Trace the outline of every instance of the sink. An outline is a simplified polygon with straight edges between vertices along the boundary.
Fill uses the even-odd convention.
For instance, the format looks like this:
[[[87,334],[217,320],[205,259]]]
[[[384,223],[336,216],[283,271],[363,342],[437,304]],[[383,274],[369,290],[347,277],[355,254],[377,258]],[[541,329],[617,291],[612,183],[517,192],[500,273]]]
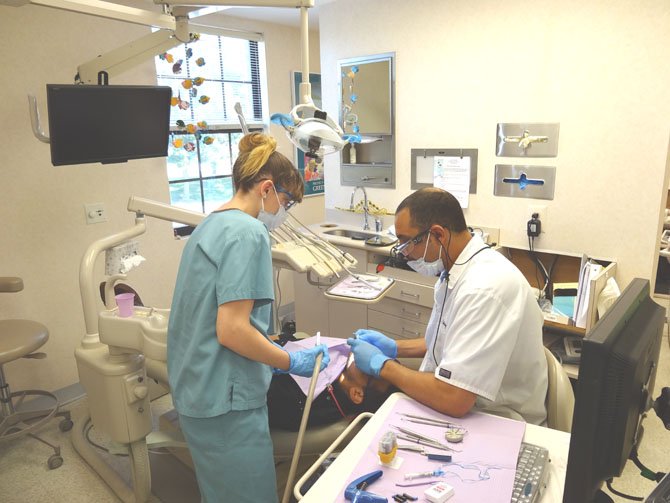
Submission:
[[[324,234],[335,236],[346,237],[355,240],[366,240],[377,237],[377,234],[363,231],[359,231],[346,229],[333,229],[331,230],[323,231]]]

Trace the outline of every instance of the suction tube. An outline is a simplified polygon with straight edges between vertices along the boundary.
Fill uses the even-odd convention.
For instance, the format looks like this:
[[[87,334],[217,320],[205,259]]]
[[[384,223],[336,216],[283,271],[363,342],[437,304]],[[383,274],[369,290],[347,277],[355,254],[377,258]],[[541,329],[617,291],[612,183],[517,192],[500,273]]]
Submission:
[[[294,479],[302,448],[302,445],[311,407],[313,399],[316,384],[322,360],[322,354],[319,354],[316,359],[312,377],[310,383],[305,405],[296,441],[296,446],[294,451],[287,481],[282,500],[282,503],[288,503],[290,496]]]

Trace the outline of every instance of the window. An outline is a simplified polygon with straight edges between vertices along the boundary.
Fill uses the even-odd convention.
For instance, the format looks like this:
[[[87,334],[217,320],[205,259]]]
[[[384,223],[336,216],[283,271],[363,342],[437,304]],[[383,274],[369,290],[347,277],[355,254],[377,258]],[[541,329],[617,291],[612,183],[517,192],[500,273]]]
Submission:
[[[199,212],[210,212],[233,196],[232,170],[242,132],[234,106],[238,101],[251,130],[262,130],[264,92],[261,88],[261,71],[259,53],[263,49],[261,41],[202,34],[197,41],[179,46],[169,51],[170,58],[165,55],[156,57],[157,84],[171,87],[179,105],[171,108],[171,138],[168,150],[167,165],[171,204]]]

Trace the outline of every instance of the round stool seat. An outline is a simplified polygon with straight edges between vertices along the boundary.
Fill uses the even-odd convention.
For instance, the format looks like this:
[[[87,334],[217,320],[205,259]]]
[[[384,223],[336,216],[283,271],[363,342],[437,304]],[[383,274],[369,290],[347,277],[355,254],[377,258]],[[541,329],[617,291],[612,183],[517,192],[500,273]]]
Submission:
[[[28,320],[13,319],[9,320],[0,320],[0,365],[23,357],[34,352],[46,343],[49,336],[48,329],[40,323]]]

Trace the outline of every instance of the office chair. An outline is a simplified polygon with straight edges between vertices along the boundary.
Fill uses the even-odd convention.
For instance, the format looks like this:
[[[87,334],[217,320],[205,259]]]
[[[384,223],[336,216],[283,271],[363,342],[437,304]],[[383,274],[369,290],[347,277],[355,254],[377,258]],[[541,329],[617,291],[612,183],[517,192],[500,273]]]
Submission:
[[[548,387],[546,400],[547,416],[547,427],[570,433],[571,429],[574,405],[575,401],[573,388],[569,378],[562,366],[547,347],[544,348],[548,371]]]
[[[47,328],[43,325],[34,321],[17,319],[0,320],[0,442],[12,440],[27,435],[49,446],[54,450],[54,454],[49,457],[47,463],[50,469],[59,468],[63,462],[60,452],[60,447],[51,444],[33,433],[48,422],[55,415],[65,417],[59,425],[60,431],[67,431],[73,427],[69,412],[59,412],[59,402],[54,394],[41,390],[26,390],[12,392],[5,378],[3,365],[21,358],[41,359],[47,355],[36,351],[47,342],[49,335]],[[14,293],[23,290],[23,282],[21,278],[13,277],[0,277],[0,293]],[[25,398],[43,397],[38,408],[29,403],[25,403]],[[41,403],[47,401],[46,406]]]

